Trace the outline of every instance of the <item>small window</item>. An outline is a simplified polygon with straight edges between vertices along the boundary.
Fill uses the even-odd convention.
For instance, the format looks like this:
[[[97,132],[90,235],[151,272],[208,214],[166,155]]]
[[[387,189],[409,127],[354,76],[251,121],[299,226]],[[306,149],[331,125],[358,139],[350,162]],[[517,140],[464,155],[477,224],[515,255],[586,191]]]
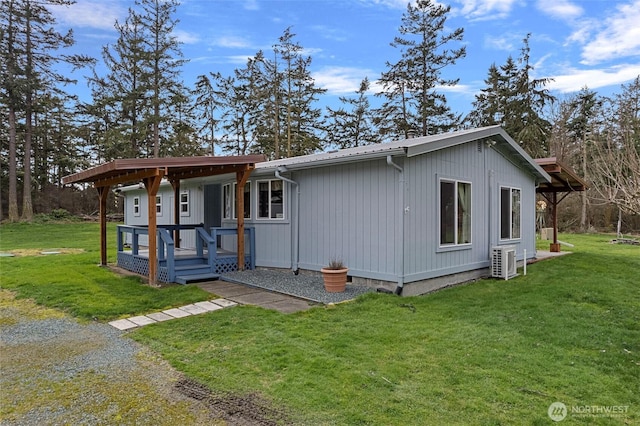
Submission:
[[[223,186],[223,218],[228,219],[237,219],[235,198],[236,200],[236,192],[237,183],[227,184]],[[244,189],[244,218],[250,218],[251,206],[251,186],[250,182],[246,182]]]
[[[258,217],[262,219],[284,219],[284,200],[283,181],[279,180],[270,180],[266,181],[258,181]]]
[[[440,246],[453,245],[465,245],[471,243],[471,183],[453,180],[440,180]]]
[[[500,238],[504,240],[511,239],[517,239],[521,238],[521,190],[516,188],[506,187],[500,187]]]
[[[180,215],[183,216],[190,216],[190,194],[188,190],[187,190],[180,192]]]
[[[223,186],[223,219],[231,219],[232,215],[232,208],[233,202],[232,193],[231,188],[232,190],[232,184],[227,184]]]
[[[140,197],[137,196],[133,198],[133,212],[134,216],[140,216]]]
[[[161,195],[157,195],[156,198],[156,212],[157,216],[162,216],[162,197]]]

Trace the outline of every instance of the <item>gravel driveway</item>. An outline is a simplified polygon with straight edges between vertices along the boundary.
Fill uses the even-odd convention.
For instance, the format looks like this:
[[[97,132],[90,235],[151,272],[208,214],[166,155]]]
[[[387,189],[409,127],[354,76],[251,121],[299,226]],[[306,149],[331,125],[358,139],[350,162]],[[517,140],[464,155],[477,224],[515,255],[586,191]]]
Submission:
[[[0,289],[0,425],[169,425],[228,424],[221,420],[217,420],[206,405],[179,392],[175,385],[184,379],[165,362],[109,325],[94,323],[80,323],[56,310],[41,307],[28,300],[16,300],[11,292]]]

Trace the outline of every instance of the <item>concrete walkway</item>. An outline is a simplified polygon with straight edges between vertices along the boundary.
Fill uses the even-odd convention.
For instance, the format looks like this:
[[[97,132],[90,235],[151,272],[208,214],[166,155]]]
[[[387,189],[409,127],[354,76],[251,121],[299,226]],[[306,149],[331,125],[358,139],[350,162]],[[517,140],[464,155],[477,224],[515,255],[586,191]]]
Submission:
[[[308,309],[312,306],[309,302],[293,297],[249,286],[221,281],[209,281],[194,284],[206,291],[221,297],[221,298],[192,304],[159,312],[112,321],[108,324],[120,330],[127,330],[155,323],[214,311],[239,305],[253,305],[275,310],[284,313],[292,313]]]
[[[253,305],[259,306],[268,309],[276,310],[282,313],[291,313],[306,310],[313,305],[307,301],[294,297],[246,285],[217,280],[193,284],[206,291],[234,302],[238,304]]]

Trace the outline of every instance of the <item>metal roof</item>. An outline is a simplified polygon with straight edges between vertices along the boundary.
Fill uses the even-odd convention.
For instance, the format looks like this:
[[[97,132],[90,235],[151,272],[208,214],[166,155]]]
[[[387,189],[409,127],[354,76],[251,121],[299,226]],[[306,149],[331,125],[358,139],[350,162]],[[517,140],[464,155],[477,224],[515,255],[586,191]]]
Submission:
[[[549,182],[551,178],[540,165],[535,162],[500,126],[483,127],[389,142],[328,152],[268,161],[256,164],[256,172],[265,171],[271,169],[284,168],[290,170],[319,167],[349,162],[383,158],[389,155],[404,155],[411,157],[474,141],[491,141],[491,146],[518,166],[527,170],[536,177],[536,182]]]

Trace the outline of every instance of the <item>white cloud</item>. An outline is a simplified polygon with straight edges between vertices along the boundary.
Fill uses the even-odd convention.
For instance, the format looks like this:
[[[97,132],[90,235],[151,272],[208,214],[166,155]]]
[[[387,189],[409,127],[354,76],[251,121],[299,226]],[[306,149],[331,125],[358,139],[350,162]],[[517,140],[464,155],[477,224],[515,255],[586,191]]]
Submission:
[[[219,47],[228,48],[247,48],[251,47],[251,43],[242,37],[231,35],[222,36],[214,40],[212,44]]]
[[[246,10],[252,10],[250,11],[260,10],[259,4],[258,4],[257,0],[246,0],[244,3],[243,8]]]
[[[329,94],[340,95],[351,94],[359,90],[361,81],[366,77],[378,74],[371,70],[351,67],[325,67],[312,74],[315,82],[318,86],[327,90]],[[370,92],[374,92],[378,91],[378,85],[370,78],[371,84]]]
[[[185,44],[194,44],[199,42],[200,41],[200,37],[196,34],[181,30],[175,30],[174,29],[173,34],[177,39],[179,41]]]
[[[493,36],[486,34],[484,40],[484,45],[485,47],[497,50],[502,50],[511,52],[515,50],[515,41],[521,41],[523,37],[512,35],[507,35],[503,34],[498,36]]]
[[[572,68],[565,70],[563,74],[548,77],[555,79],[547,86],[552,90],[558,91],[564,93],[579,91],[586,86],[590,89],[595,89],[608,86],[619,85],[634,79],[640,74],[640,63],[636,64],[625,64],[603,69],[591,69],[587,70]]]
[[[77,3],[67,6],[49,6],[54,15],[59,23],[76,27],[83,27],[113,30],[114,26],[116,20],[123,21],[127,14],[127,9],[122,7],[120,2],[115,2],[93,1],[87,0],[78,0]]]
[[[634,1],[617,7],[616,13],[605,20],[602,26],[602,30],[596,34],[594,39],[586,44],[583,48],[581,63],[589,65],[594,64],[613,59],[619,59],[623,57],[640,56],[640,0],[634,0]]]
[[[581,16],[584,12],[583,8],[575,4],[568,0],[539,0],[537,3],[537,8],[546,14],[554,18],[563,20],[567,19],[572,20]]]
[[[455,14],[460,14],[472,21],[498,19],[503,19],[509,15],[515,4],[519,2],[518,0],[457,0],[456,3],[462,4],[461,8],[455,8]]]

